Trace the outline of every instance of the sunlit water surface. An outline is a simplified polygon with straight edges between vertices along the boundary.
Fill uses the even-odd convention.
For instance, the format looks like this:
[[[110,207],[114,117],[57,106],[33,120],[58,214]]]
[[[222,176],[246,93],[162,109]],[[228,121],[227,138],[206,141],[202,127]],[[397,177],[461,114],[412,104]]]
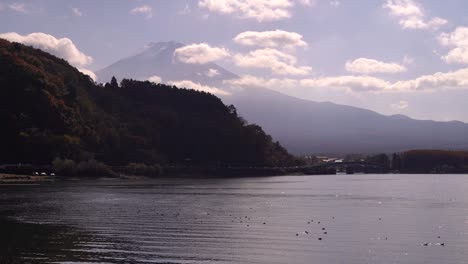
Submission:
[[[60,263],[317,263],[435,263],[468,263],[468,175],[336,175],[330,176],[291,176],[259,178],[213,179],[162,179],[138,181],[119,180],[71,181],[19,186],[0,185],[0,215],[8,221],[3,226],[9,235],[0,237],[1,245],[13,245],[10,254],[21,262]]]

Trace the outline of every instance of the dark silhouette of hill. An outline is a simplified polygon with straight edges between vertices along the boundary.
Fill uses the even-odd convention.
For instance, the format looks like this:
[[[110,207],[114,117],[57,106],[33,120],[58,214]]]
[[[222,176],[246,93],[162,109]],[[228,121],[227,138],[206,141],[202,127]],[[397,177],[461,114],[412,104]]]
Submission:
[[[164,81],[190,80],[230,91],[232,95],[220,97],[226,104],[235,104],[240,114],[248,120],[259,124],[270,134],[290,151],[297,154],[316,153],[365,153],[396,152],[411,149],[438,148],[443,149],[468,149],[468,125],[461,122],[440,122],[416,120],[401,115],[385,116],[369,110],[325,102],[316,102],[288,96],[272,90],[249,87],[242,90],[231,90],[225,86],[222,81],[237,78],[236,74],[229,72],[214,64],[200,65],[183,63],[175,61],[173,55],[175,50],[183,44],[172,42],[151,43],[146,49],[134,56],[121,60],[98,72],[99,79],[107,80],[114,75],[119,78],[126,77],[146,79],[152,75],[161,76]],[[201,74],[210,68],[216,68],[221,73],[214,78]]]
[[[275,142],[257,125],[247,124],[238,116],[235,107],[224,105],[220,99],[211,94],[159,84],[124,79],[119,85],[115,79],[104,85],[95,84],[88,76],[84,75],[65,61],[40,50],[0,39],[0,119],[2,123],[0,134],[0,163],[18,163],[49,164],[57,157],[76,160],[87,160],[94,159],[113,165],[125,165],[132,162],[137,162],[150,164],[161,163],[200,165],[273,166],[295,164],[295,160],[279,143]]]

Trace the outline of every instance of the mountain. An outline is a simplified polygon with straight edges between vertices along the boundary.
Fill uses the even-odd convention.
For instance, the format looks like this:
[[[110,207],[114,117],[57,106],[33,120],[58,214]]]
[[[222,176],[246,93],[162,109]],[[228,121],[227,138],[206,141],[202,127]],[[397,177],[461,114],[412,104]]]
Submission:
[[[415,148],[468,149],[468,124],[460,122],[440,122],[416,120],[401,115],[385,116],[369,110],[326,102],[315,102],[288,96],[269,89],[263,89],[251,87],[243,90],[231,91],[232,95],[221,97],[225,103],[235,105],[242,116],[249,121],[260,125],[277,140],[278,140],[290,151],[297,154],[316,153],[360,153],[397,152]],[[154,74],[162,77],[163,81],[176,80],[190,80],[207,85],[214,85],[222,89],[223,80],[233,79],[237,76],[215,64],[201,65],[180,63],[174,61],[173,56],[175,49],[183,45],[175,42],[163,42],[149,45],[146,49],[134,56],[121,60],[98,72],[99,79],[103,81],[109,80],[111,76],[131,78],[147,78]],[[212,68],[222,73],[214,79],[202,74]]]
[[[290,151],[297,154],[314,153],[363,153],[396,152],[412,149],[468,149],[468,124],[460,122],[440,122],[420,120],[416,120],[403,116],[385,116],[369,110],[326,102],[314,102],[287,96],[271,90],[254,88],[234,93],[230,98],[226,97],[225,102],[235,104],[241,115],[260,125],[277,139]]]
[[[184,44],[172,41],[169,42],[155,43],[150,43],[141,51],[135,55],[118,61],[96,73],[100,82],[109,82],[113,75],[120,79],[125,78],[131,78],[139,80],[146,80],[153,76],[157,76],[161,78],[163,82],[174,81],[189,80],[207,85],[221,84],[223,80],[238,78],[236,75],[213,63],[203,64],[186,64],[181,62],[174,58],[173,54],[176,49],[184,46]]]
[[[265,166],[293,165],[296,161],[279,143],[275,142],[257,125],[247,124],[238,116],[235,108],[224,105],[220,99],[210,94],[193,90],[180,89],[164,85],[123,79],[119,86],[115,79],[105,85],[97,85],[88,76],[84,75],[65,61],[40,50],[0,39],[0,118],[2,125],[0,132],[0,163],[17,163],[50,164],[55,157],[83,161],[95,159],[116,166],[123,166],[131,163],[166,164],[217,165]]]

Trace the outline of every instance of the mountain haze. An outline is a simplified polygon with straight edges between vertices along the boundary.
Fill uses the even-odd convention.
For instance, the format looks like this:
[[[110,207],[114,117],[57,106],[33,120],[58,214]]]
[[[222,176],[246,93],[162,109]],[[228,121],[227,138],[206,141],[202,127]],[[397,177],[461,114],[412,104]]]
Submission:
[[[225,103],[235,105],[241,115],[249,121],[260,125],[277,140],[278,140],[290,151],[297,154],[316,153],[356,153],[395,152],[418,148],[461,149],[468,149],[468,124],[460,122],[441,122],[416,120],[401,115],[385,116],[369,110],[326,102],[316,102],[288,96],[272,90],[251,87],[241,90],[231,91],[231,96],[221,96]],[[154,75],[160,76],[163,82],[182,80],[189,80],[206,85],[214,85],[218,88],[223,89],[223,81],[236,78],[236,74],[230,72],[215,64],[187,64],[174,60],[174,50],[184,45],[176,42],[162,42],[151,44],[141,52],[136,55],[121,60],[97,72],[99,81],[106,82],[113,76],[120,78],[127,78],[146,79]],[[210,77],[205,74],[210,69],[216,69],[220,74],[214,77]]]
[[[236,93],[229,97],[225,97],[225,102],[231,103],[237,106],[240,114],[250,120],[260,125],[275,137],[290,151],[297,154],[316,153],[361,153],[398,152],[411,149],[468,149],[468,124],[456,121],[450,122],[438,122],[427,120],[415,120],[405,116],[385,116],[369,110],[326,102],[315,102],[288,96],[271,90],[253,88]]]

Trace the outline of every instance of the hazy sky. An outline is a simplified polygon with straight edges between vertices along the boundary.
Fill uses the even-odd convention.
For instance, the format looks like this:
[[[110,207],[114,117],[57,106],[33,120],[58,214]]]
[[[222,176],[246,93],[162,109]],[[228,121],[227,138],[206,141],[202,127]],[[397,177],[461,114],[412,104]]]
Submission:
[[[135,0],[131,1],[109,0],[70,1],[56,0],[12,1],[0,0],[0,36],[41,48],[64,58],[80,69],[96,71],[124,57],[130,56],[151,42],[174,40],[190,45],[180,54],[189,63],[215,62],[242,77],[234,83],[240,86],[265,86],[297,97],[318,101],[328,101],[368,108],[384,114],[404,114],[418,119],[459,120],[468,122],[468,14],[468,1],[464,0],[297,0]]]

